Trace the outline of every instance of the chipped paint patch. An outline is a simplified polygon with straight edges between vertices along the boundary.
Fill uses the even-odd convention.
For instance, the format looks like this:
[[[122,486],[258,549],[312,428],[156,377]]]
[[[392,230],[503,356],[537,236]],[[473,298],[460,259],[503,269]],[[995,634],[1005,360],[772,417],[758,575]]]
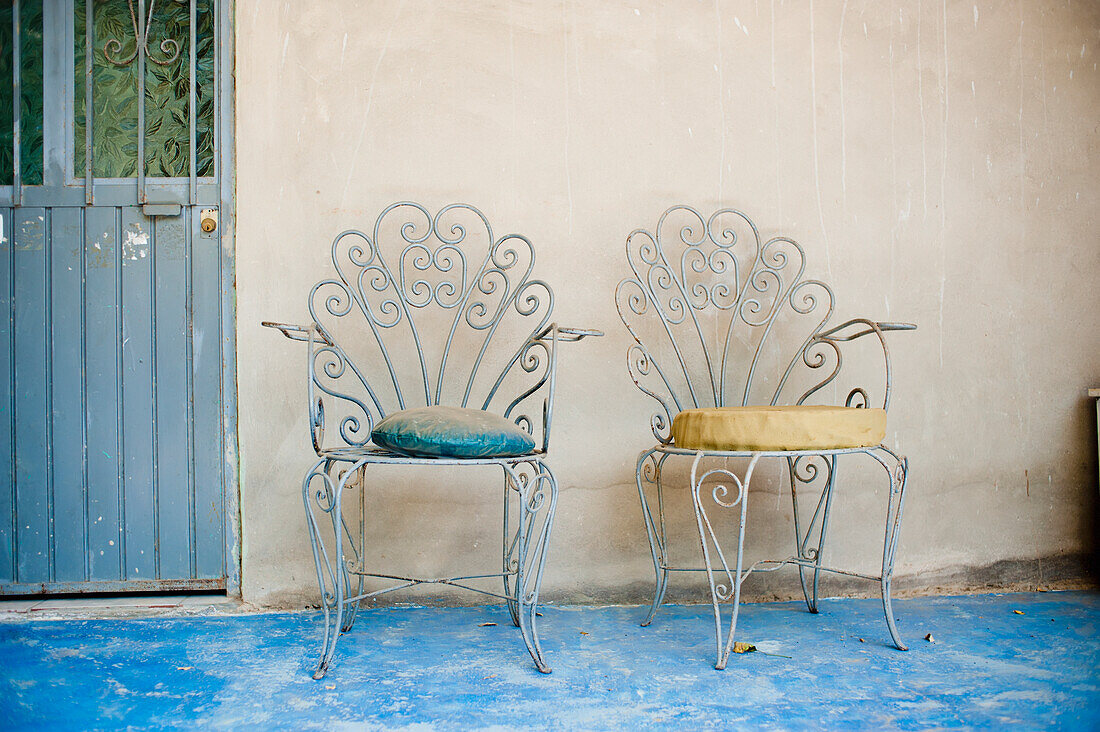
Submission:
[[[149,253],[149,237],[147,233],[142,230],[140,224],[134,224],[127,228],[123,241],[122,254],[123,259],[134,261],[145,258]]]

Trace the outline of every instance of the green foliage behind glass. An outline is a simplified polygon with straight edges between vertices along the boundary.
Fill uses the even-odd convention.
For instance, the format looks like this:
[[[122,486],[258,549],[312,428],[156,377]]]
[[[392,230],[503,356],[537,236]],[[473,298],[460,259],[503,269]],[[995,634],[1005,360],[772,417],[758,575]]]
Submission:
[[[150,27],[145,76],[145,175],[152,177],[186,177],[189,173],[189,4],[164,0],[154,6],[155,14]],[[121,42],[121,48],[110,55],[119,62],[133,54],[136,41],[128,3],[120,0],[94,0],[93,57],[93,171],[96,177],[134,177],[137,173],[138,141],[138,59],[119,66],[104,54],[110,40]],[[214,175],[214,0],[196,0],[196,168],[198,177]],[[75,124],[74,167],[78,177],[85,175],[85,125],[84,74],[85,0],[77,0],[75,12]],[[154,62],[171,58],[176,49],[164,41],[178,42],[179,56],[165,65]]]
[[[21,129],[21,182],[25,185],[41,185],[43,181],[43,137],[42,133],[43,113],[43,73],[42,0],[23,0],[20,7],[21,25],[20,39]],[[4,0],[0,4],[0,81],[0,124],[0,185],[12,185],[14,176],[13,31],[13,2]]]

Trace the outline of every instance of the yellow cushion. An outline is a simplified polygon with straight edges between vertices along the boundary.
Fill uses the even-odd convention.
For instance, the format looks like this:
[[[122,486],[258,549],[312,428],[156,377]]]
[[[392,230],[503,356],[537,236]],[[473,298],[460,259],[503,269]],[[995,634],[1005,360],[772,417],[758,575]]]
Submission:
[[[819,406],[765,406],[761,407],[732,407],[689,409],[681,412],[673,419],[672,434],[675,446],[684,449],[726,451],[763,451],[837,449],[872,446],[881,443],[886,431],[886,413],[884,409]]]

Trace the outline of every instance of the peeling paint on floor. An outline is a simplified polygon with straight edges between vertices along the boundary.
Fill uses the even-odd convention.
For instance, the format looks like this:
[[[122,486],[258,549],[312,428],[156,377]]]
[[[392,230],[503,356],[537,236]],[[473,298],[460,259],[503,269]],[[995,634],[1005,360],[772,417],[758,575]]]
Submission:
[[[912,650],[904,654],[890,647],[879,604],[871,600],[824,600],[821,614],[811,615],[797,602],[743,605],[740,637],[759,651],[734,655],[724,673],[713,670],[714,639],[710,606],[664,607],[650,628],[638,627],[646,611],[639,607],[547,607],[541,620],[542,643],[555,672],[548,676],[537,673],[503,607],[381,609],[362,612],[353,631],[341,638],[334,667],[321,682],[310,679],[322,628],[319,613],[279,613],[232,616],[34,621],[0,623],[0,727],[114,728],[119,727],[318,728],[349,721],[360,728],[530,726],[539,728],[722,727],[781,729],[1000,727],[1005,726],[1095,728],[1100,724],[1100,593],[1070,592],[919,598],[895,601],[896,615]]]

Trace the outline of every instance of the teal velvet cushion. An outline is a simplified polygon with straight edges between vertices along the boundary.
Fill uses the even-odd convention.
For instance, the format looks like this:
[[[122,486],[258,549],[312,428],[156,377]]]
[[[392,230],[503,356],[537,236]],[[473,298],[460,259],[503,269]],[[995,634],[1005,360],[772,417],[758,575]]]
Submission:
[[[377,423],[372,432],[372,442],[383,448],[416,457],[490,458],[524,455],[533,452],[535,444],[532,436],[505,418],[482,410],[438,405],[403,410],[389,415]]]

